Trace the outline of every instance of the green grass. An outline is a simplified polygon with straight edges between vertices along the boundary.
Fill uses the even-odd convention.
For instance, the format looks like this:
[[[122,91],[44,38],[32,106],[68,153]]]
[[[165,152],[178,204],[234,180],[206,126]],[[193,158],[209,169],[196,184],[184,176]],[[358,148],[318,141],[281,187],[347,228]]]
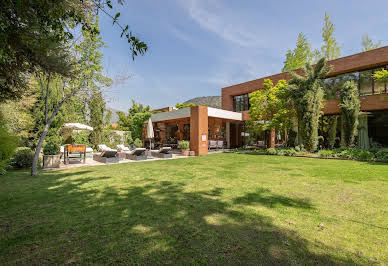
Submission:
[[[22,171],[13,171],[0,178],[0,261],[4,264],[62,264],[66,263],[89,264],[252,264],[388,264],[388,165],[379,163],[236,154],[214,154],[201,157],[184,159],[111,165],[42,172],[35,179]]]

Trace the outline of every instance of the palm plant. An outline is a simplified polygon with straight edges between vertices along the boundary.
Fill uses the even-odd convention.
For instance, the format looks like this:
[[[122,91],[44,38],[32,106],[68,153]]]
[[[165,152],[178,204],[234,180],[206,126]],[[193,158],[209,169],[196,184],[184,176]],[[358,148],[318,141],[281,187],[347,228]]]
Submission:
[[[310,152],[316,150],[318,142],[318,128],[319,118],[320,118],[324,92],[322,88],[322,81],[331,70],[332,66],[326,66],[326,60],[322,57],[314,67],[308,64],[302,69],[305,75],[299,75],[294,72],[289,72],[291,76],[288,93],[296,112],[298,121],[298,142],[303,144],[305,149]]]

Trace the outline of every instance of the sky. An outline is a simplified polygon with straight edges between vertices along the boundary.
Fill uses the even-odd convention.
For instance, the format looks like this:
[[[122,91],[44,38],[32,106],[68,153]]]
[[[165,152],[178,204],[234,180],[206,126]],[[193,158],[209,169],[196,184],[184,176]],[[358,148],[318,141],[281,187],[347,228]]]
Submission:
[[[327,0],[323,1],[307,0],[280,1],[239,0],[144,0],[138,1],[126,0],[122,6],[116,3],[111,13],[121,12],[120,23],[129,26],[133,33],[148,45],[149,49],[147,53],[132,60],[126,40],[120,37],[121,32],[118,27],[112,25],[112,20],[103,14],[99,15],[102,36],[105,43],[103,64],[105,73],[114,79],[114,85],[105,92],[108,107],[126,111],[130,107],[131,99],[154,108],[173,106],[195,97],[221,95],[221,88],[281,72],[287,50],[293,49],[299,32],[305,34],[313,49],[322,47],[321,31],[324,21],[324,13],[327,12],[335,26],[335,36],[341,48],[341,55],[345,56],[360,52],[362,35],[367,34],[374,41],[382,40],[384,46],[388,44],[388,0]]]

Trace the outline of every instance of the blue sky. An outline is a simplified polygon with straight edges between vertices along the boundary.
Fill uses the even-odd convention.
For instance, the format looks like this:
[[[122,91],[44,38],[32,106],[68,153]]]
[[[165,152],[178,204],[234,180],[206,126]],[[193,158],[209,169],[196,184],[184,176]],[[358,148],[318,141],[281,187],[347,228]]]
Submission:
[[[126,0],[124,6],[116,5],[115,10],[121,13],[120,20],[122,24],[128,24],[134,33],[150,47],[145,56],[141,56],[132,61],[125,39],[121,39],[119,28],[112,26],[112,20],[103,15],[99,16],[103,39],[107,47],[103,51],[105,72],[113,78],[131,76],[123,82],[118,82],[106,92],[109,107],[127,111],[131,98],[155,108],[174,105],[194,97],[221,95],[221,88],[268,75],[279,73],[282,67],[286,50],[294,48],[298,33],[303,31],[314,48],[320,48],[322,41],[321,33],[325,10],[330,15],[336,29],[335,36],[341,47],[342,57],[361,51],[361,36],[367,33],[374,41],[382,40],[384,45],[388,45],[388,1],[384,0],[328,0],[324,1],[298,0],[291,1],[205,0],[146,0],[138,1]]]

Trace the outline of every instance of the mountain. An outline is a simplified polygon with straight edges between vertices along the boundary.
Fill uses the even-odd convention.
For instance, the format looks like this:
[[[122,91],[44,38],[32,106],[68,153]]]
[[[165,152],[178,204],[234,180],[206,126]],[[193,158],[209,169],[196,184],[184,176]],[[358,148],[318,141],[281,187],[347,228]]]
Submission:
[[[221,109],[221,96],[207,96],[203,97],[198,97],[185,101],[184,104],[192,103],[196,105],[202,105],[215,108]]]

